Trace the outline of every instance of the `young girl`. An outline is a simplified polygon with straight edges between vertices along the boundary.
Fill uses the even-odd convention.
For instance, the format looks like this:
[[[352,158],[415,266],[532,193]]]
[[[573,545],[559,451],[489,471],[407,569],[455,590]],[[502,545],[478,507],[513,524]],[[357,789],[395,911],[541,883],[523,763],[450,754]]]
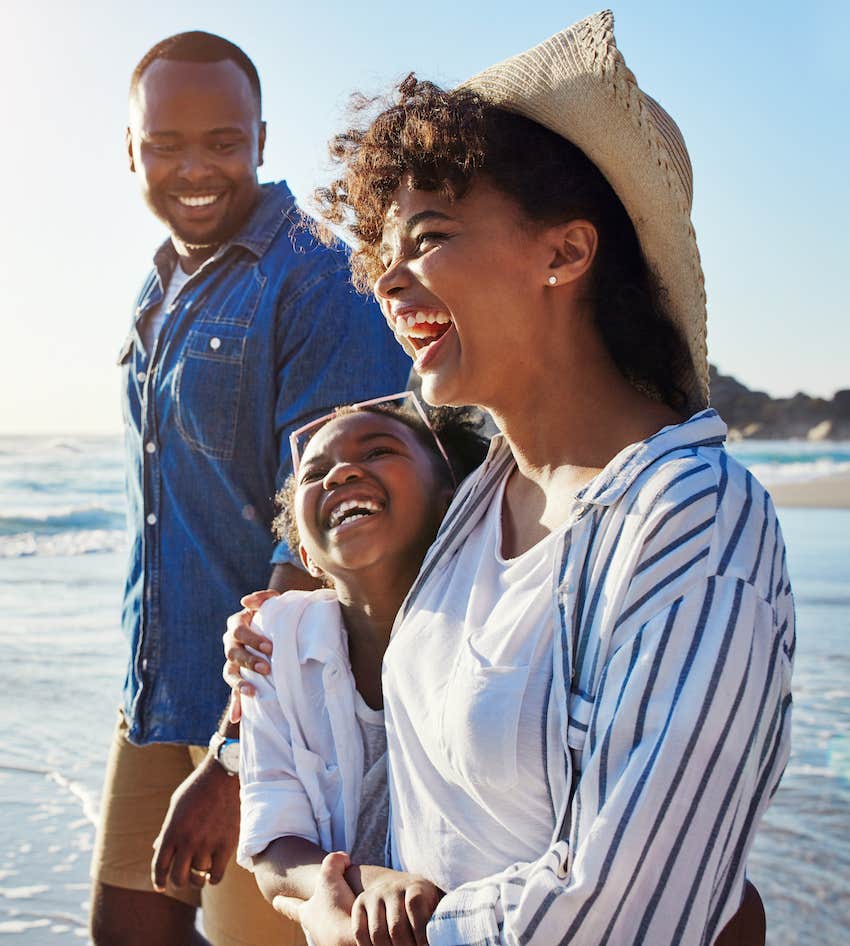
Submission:
[[[278,497],[282,510],[276,526],[298,551],[306,570],[334,586],[313,592],[292,591],[266,602],[255,617],[255,627],[274,642],[271,676],[250,675],[257,697],[244,703],[241,739],[241,825],[238,862],[255,872],[260,888],[269,900],[282,896],[311,899],[326,851],[348,851],[352,865],[346,875],[353,893],[346,909],[350,915],[355,894],[389,884],[383,904],[388,924],[408,923],[408,934],[422,941],[426,924],[440,894],[431,883],[383,869],[388,809],[381,666],[394,619],[436,534],[458,481],[483,461],[487,443],[457,411],[435,416],[434,429],[414,397],[415,413],[395,405],[397,398],[345,408],[293,435],[294,473]],[[298,434],[310,437],[299,457]],[[349,928],[336,932],[342,939],[353,936]]]

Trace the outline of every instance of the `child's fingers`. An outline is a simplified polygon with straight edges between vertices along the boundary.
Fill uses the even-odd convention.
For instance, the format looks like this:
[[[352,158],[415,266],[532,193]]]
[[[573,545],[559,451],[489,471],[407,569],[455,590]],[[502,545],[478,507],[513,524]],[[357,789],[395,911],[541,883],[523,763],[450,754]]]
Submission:
[[[398,891],[396,894],[384,900],[385,919],[389,940],[392,946],[416,946],[416,942],[406,909],[405,897],[402,891]]]
[[[245,596],[240,599],[240,603],[244,609],[255,611],[259,609],[263,602],[269,598],[279,596],[280,592],[275,591],[271,589],[263,589],[265,590],[256,591]]]
[[[405,908],[416,946],[428,946],[427,933],[427,925],[433,913],[433,909],[429,905],[422,891],[416,888],[407,888],[405,900]]]

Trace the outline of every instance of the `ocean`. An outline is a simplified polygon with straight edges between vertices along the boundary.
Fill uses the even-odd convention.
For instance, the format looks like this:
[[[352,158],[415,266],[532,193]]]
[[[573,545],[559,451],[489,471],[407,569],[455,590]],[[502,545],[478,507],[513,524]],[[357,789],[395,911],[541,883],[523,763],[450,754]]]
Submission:
[[[0,437],[0,612],[6,615],[0,628],[0,689],[4,693],[0,764],[0,941],[28,946],[87,942],[88,870],[104,765],[124,673],[125,653],[118,626],[125,544],[121,445],[118,437]],[[850,920],[850,510],[785,510],[781,514],[798,614],[792,758],[751,857],[750,872],[767,905],[769,946],[834,946],[846,941]],[[748,443],[730,447],[767,484],[850,472],[850,444]]]

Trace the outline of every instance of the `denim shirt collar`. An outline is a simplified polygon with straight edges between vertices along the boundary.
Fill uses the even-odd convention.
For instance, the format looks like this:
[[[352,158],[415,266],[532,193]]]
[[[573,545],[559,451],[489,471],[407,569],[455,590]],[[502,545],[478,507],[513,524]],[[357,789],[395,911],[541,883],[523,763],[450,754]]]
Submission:
[[[712,446],[717,447],[722,446],[726,439],[727,427],[714,409],[709,408],[695,414],[682,423],[665,427],[644,441],[628,445],[607,464],[605,468],[584,486],[576,495],[577,500],[588,505],[609,506],[615,503],[630,487],[641,473],[665,454],[678,450]],[[496,462],[510,449],[503,436],[499,434],[493,438],[487,463]]]
[[[232,247],[242,247],[259,258],[263,256],[284,224],[292,226],[299,220],[294,198],[285,181],[268,183],[261,186],[259,199],[245,225],[231,240],[219,247],[212,259],[219,258],[229,252]],[[177,255],[170,237],[159,246],[154,255],[153,263],[164,287],[177,262]]]

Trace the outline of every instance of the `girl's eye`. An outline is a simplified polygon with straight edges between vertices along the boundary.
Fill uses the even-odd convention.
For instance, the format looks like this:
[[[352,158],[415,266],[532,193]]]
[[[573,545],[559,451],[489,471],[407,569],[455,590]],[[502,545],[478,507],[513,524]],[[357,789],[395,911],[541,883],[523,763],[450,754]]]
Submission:
[[[301,472],[299,480],[299,484],[304,484],[314,482],[323,479],[327,472],[317,467],[313,467]]]
[[[365,456],[366,459],[370,459],[393,454],[395,451],[388,447],[384,446],[376,446],[369,450]]]

